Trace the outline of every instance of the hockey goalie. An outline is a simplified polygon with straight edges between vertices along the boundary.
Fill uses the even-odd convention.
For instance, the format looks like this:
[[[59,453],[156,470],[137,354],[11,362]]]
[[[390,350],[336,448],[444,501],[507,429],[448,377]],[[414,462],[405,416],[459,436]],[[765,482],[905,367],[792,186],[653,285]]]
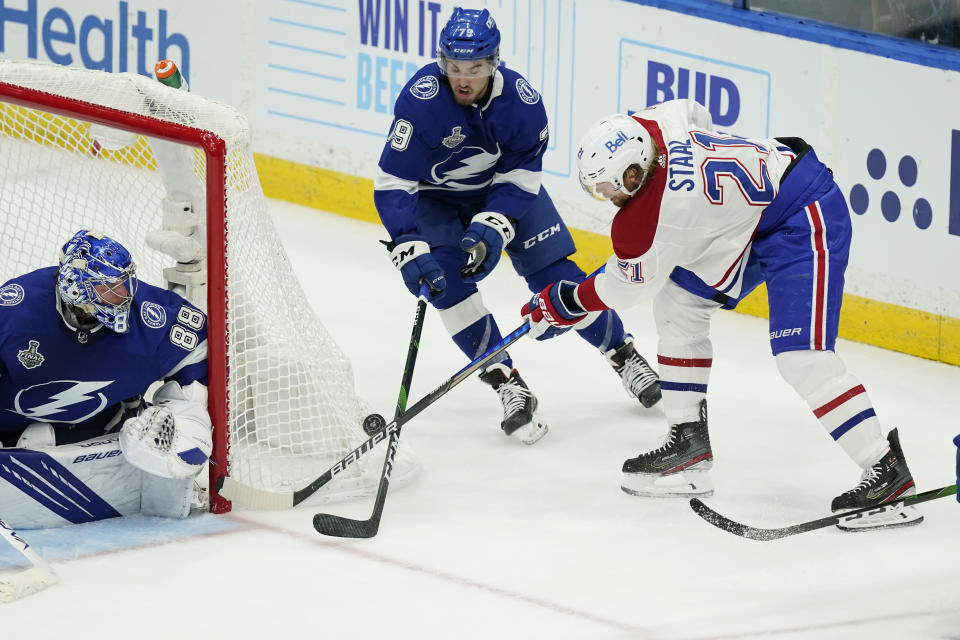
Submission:
[[[170,276],[164,289],[138,279],[135,259],[123,244],[100,229],[80,229],[60,247],[49,247],[51,257],[59,255],[57,263],[14,276],[0,288],[0,443],[0,510],[7,524],[21,529],[58,526],[138,513],[178,518],[206,505],[205,489],[196,480],[206,466],[212,447],[211,422],[207,407],[207,325],[205,313],[184,296],[202,300],[202,278],[197,266],[202,253],[191,201],[199,197],[193,185],[191,149],[152,138],[150,144],[167,194],[162,203],[162,229],[147,232],[147,243],[176,260],[183,277]],[[95,149],[115,149],[134,144],[137,136],[94,124],[88,130]],[[164,84],[183,84],[173,62],[163,61],[156,66],[157,79]]]
[[[0,290],[0,439],[7,448],[0,451],[0,503],[7,524],[20,528],[48,527],[137,513],[184,518],[194,505],[201,506],[195,480],[207,461],[212,445],[210,419],[207,410],[206,315],[178,294],[137,280],[135,263],[124,246],[100,232],[80,229],[60,250],[59,263],[10,279]],[[152,384],[161,381],[149,407],[142,400]]]

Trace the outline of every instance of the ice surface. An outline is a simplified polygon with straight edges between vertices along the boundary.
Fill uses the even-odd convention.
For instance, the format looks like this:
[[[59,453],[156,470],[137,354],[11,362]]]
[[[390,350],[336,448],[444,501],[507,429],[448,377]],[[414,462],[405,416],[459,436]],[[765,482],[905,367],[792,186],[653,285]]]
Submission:
[[[665,639],[780,638],[960,639],[960,504],[949,497],[920,506],[927,520],[916,528],[853,534],[827,529],[769,543],[744,540],[715,529],[696,517],[683,500],[632,498],[619,490],[621,462],[657,442],[665,428],[662,414],[628,399],[606,361],[572,333],[546,343],[525,339],[510,350],[552,430],[536,446],[523,446],[500,433],[498,397],[478,380],[468,380],[410,422],[402,436],[416,448],[423,470],[410,485],[390,491],[379,536],[366,541],[323,538],[310,526],[315,507],[284,512],[239,511],[180,522],[135,518],[23,534],[60,574],[60,585],[0,609],[4,637],[181,638],[212,634],[218,638],[434,638]],[[716,495],[705,502],[725,514],[755,526],[780,526],[827,515],[832,497],[857,483],[860,471],[827,436],[800,399],[781,381],[769,352],[766,321],[724,311],[713,322],[715,362],[709,395]],[[311,302],[353,362],[359,394],[384,415],[393,413],[415,306],[378,241],[386,235],[375,226],[272,200],[270,206]],[[905,454],[921,491],[953,483],[959,368],[841,340],[837,351],[866,386],[886,427],[899,427]],[[432,390],[465,364],[434,311],[428,311],[410,402]],[[519,308],[529,294],[507,261],[480,286],[504,333],[520,326]],[[641,352],[653,361],[656,343],[649,306],[623,314]],[[329,511],[363,519],[370,515],[372,497],[328,506]],[[10,550],[0,549],[0,572],[11,571],[20,560]]]

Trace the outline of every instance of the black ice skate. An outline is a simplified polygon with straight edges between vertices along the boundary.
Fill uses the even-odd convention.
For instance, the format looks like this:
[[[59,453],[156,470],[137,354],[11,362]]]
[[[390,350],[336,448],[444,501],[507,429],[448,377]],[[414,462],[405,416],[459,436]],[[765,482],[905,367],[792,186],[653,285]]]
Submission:
[[[707,426],[706,399],[700,402],[699,421],[672,425],[662,445],[658,448],[625,461],[622,468],[623,473],[622,490],[632,495],[655,497],[709,496],[713,494],[713,487],[709,474],[713,459]]]
[[[503,405],[504,415],[501,427],[507,435],[514,435],[525,444],[534,444],[548,432],[547,424],[541,423],[536,415],[537,399],[526,385],[516,369],[512,370],[500,363],[489,366],[480,376],[481,380],[496,390]]]
[[[620,377],[624,387],[630,397],[636,398],[644,407],[649,408],[661,400],[661,392],[658,375],[649,365],[647,361],[635,350],[633,336],[627,336],[623,342],[605,353],[608,360]]]
[[[915,484],[903,455],[898,436],[897,430],[893,429],[887,436],[890,448],[878,461],[864,471],[857,486],[832,500],[831,508],[834,513],[883,504],[904,496],[916,495]],[[919,524],[924,518],[913,506],[902,506],[874,515],[865,514],[862,518],[837,524],[838,528],[848,531],[860,531],[879,528]]]

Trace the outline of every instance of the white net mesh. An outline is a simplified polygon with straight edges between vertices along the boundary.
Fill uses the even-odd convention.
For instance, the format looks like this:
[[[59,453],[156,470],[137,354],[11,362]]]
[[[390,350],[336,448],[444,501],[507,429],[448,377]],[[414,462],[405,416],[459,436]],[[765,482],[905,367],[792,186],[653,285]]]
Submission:
[[[216,425],[215,438],[228,442],[228,473],[239,482],[262,489],[300,489],[367,438],[359,425],[367,412],[355,393],[351,365],[308,305],[269,216],[254,164],[246,119],[230,107],[134,74],[109,74],[34,62],[0,60],[0,83],[44,92],[44,108],[21,106],[25,100],[36,102],[35,94],[25,96],[7,86],[0,91],[0,281],[55,262],[59,248],[78,228],[96,228],[124,244],[133,254],[142,280],[164,286],[164,271],[176,262],[146,245],[146,232],[161,228],[163,198],[189,199],[204,219],[207,166],[202,150],[163,142],[94,124],[95,142],[88,120],[103,118],[103,111],[86,105],[100,105],[151,118],[152,122],[182,125],[214,133],[225,142],[225,199],[214,224],[225,230],[225,256],[208,255],[207,264],[226,261],[225,299],[191,300],[212,314],[226,314],[226,334],[208,338],[226,342],[226,426]],[[376,486],[381,456],[367,455],[318,493],[313,501],[364,494]],[[400,481],[416,467],[412,453],[401,445],[393,478]],[[158,133],[110,112],[108,120],[119,127]],[[162,158],[158,171],[158,156],[177,159],[174,167]],[[84,101],[79,107],[63,97]]]

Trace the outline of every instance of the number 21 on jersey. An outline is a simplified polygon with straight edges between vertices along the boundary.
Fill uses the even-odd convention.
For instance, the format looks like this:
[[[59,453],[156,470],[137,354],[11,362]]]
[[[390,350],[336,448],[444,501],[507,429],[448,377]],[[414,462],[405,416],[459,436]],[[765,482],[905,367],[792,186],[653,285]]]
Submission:
[[[701,165],[705,194],[712,204],[722,205],[724,201],[724,187],[721,181],[726,178],[736,185],[749,205],[756,206],[765,206],[771,203],[776,195],[776,188],[769,176],[765,160],[759,158],[759,176],[755,176],[738,158],[728,157],[708,157]],[[733,136],[720,136],[699,132],[691,132],[691,138],[700,146],[711,151],[726,147],[754,147],[761,154],[767,154],[768,150],[757,144],[745,139]]]

